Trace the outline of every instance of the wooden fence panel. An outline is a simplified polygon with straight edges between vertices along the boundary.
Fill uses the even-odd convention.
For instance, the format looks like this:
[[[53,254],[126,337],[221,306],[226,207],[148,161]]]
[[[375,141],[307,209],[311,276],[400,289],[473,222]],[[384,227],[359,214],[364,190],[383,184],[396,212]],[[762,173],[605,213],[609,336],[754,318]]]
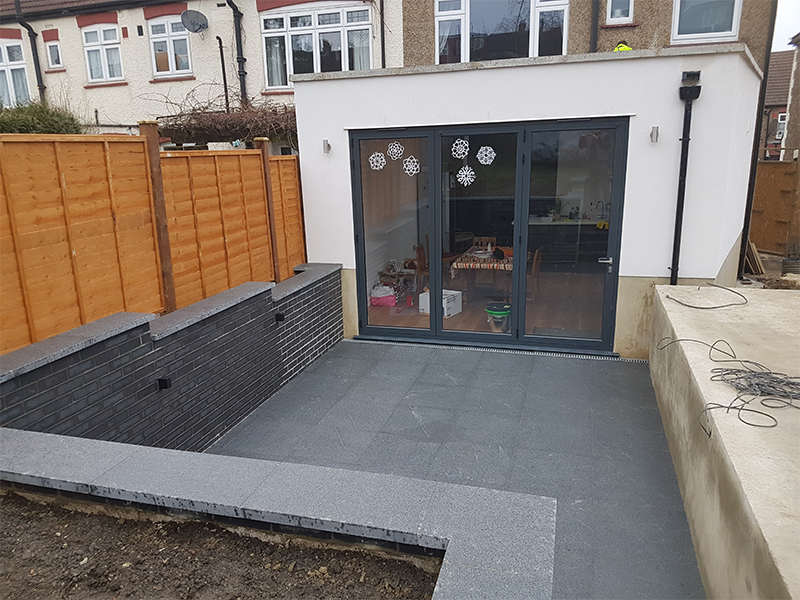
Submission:
[[[266,191],[261,152],[254,150],[230,151],[187,151],[162,153],[161,157],[177,303],[179,308],[248,281],[274,281],[271,257]]]
[[[159,266],[154,234],[147,165],[143,139],[129,136],[63,136],[1,135],[0,140],[0,167],[3,191],[2,226],[2,329],[0,352],[6,352],[123,310],[162,312],[163,302],[159,277],[152,279]]]
[[[293,267],[306,261],[305,254],[304,229],[302,211],[302,201],[299,182],[299,171],[298,160],[296,156],[271,156],[270,161],[271,176],[278,245],[278,255],[281,279],[285,279],[293,275]]]
[[[750,233],[750,239],[758,249],[781,254],[785,252],[792,211],[796,161],[759,161],[755,186]]]
[[[164,296],[146,138],[135,136],[38,136],[0,134],[0,353],[4,353],[120,311],[164,312]],[[160,154],[177,307],[183,307],[247,281],[275,281],[263,154],[258,150],[198,151]],[[280,280],[293,276],[293,267],[306,261],[297,156],[275,156],[269,162],[271,176]]]
[[[262,159],[260,154],[241,156],[241,170],[245,175],[242,179],[242,184],[249,232],[251,251],[251,259],[254,281],[275,281],[275,275],[272,259],[270,232],[266,193],[266,186]]]

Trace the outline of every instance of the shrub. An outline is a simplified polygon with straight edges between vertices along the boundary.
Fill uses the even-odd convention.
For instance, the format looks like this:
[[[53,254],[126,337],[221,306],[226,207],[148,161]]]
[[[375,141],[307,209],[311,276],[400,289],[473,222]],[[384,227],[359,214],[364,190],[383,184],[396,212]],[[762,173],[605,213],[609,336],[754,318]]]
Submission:
[[[82,134],[82,126],[76,117],[66,109],[49,106],[40,102],[30,104],[17,106],[12,108],[0,108],[0,133],[27,133],[50,134]]]

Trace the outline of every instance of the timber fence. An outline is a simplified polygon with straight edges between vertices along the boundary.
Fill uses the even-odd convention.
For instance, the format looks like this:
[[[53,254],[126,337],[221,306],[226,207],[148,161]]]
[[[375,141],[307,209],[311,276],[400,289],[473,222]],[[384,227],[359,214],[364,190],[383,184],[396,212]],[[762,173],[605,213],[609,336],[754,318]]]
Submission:
[[[102,135],[0,135],[0,355],[118,312],[168,313],[248,281],[280,281],[293,275],[293,267],[306,262],[297,156],[268,156],[266,140],[259,140],[259,149],[235,151],[158,152],[156,124],[141,124],[142,136]]]
[[[757,171],[750,231],[750,239],[756,246],[760,250],[782,255],[785,253],[793,211],[798,209],[794,208],[796,189],[798,185],[797,161],[759,161]]]

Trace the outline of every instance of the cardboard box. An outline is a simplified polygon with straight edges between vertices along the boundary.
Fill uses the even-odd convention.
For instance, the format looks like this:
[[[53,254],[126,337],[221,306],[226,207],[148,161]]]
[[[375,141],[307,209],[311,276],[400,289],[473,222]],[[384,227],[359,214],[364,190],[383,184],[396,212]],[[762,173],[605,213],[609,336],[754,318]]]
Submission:
[[[443,312],[445,318],[449,318],[462,312],[462,291],[446,290],[443,290]],[[419,294],[419,312],[425,314],[430,314],[430,292],[424,292]]]

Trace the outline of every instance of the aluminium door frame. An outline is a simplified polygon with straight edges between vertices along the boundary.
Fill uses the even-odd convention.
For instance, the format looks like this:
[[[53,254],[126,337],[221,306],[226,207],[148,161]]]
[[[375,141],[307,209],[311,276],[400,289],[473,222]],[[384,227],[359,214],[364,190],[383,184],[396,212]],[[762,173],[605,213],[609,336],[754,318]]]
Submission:
[[[614,355],[613,349],[619,273],[619,259],[628,145],[629,117],[600,117],[595,118],[472,124],[360,130],[350,130],[351,176],[355,242],[358,319],[359,331],[357,338],[390,341],[407,341],[451,345],[536,350],[555,352],[562,351],[604,355]],[[526,261],[514,261],[512,276],[512,298],[511,335],[488,332],[447,331],[443,329],[442,287],[442,231],[443,209],[441,161],[441,136],[518,133],[515,191],[514,252],[519,256],[526,256],[528,237],[528,219],[530,180],[530,159],[533,134],[551,131],[572,131],[585,129],[612,129],[616,131],[615,142],[607,256],[614,259],[612,277],[607,276],[604,288],[601,339],[525,335]],[[430,326],[425,329],[368,325],[368,299],[361,174],[360,140],[387,139],[391,137],[428,138],[428,216],[430,291]]]

